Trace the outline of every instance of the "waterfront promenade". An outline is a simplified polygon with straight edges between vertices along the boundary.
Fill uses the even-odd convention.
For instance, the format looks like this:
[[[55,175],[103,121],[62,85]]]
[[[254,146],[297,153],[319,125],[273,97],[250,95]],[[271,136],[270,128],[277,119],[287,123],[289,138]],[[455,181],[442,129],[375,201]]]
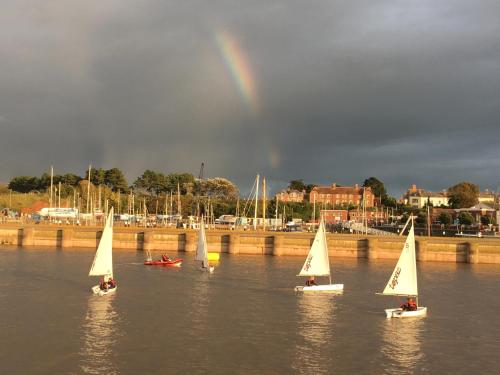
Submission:
[[[306,256],[308,252],[314,236],[312,233],[301,233],[250,231],[206,230],[209,251],[221,253],[284,256]],[[101,227],[87,227],[47,225],[25,225],[7,224],[0,226],[0,245],[62,249],[96,248],[102,231]],[[470,238],[424,237],[416,236],[417,261],[430,261],[472,263],[500,263],[500,238]],[[115,250],[149,250],[191,252],[195,251],[197,240],[197,231],[189,229],[153,228],[126,228],[115,227],[113,245]],[[352,234],[328,234],[327,238],[330,256],[336,257],[378,259],[398,259],[405,237],[392,237]]]

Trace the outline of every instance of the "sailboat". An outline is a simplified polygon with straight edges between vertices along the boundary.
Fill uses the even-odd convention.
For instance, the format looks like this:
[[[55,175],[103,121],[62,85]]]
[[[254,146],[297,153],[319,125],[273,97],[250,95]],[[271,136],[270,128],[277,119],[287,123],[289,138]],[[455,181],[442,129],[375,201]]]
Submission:
[[[113,208],[111,207],[109,214],[106,220],[105,226],[95,255],[93,263],[89,272],[89,276],[103,276],[103,282],[107,287],[102,289],[100,284],[91,288],[94,294],[98,294],[100,296],[115,292],[117,287],[113,279],[112,245],[113,231]],[[112,283],[109,283],[111,279]]]
[[[195,261],[201,261],[201,265],[200,270],[210,272],[208,273],[213,273],[214,267],[209,265],[208,256],[208,250],[205,232],[205,228],[204,219],[202,215],[200,223],[200,227],[198,235],[198,240],[197,247],[195,255]]]
[[[298,276],[307,276],[311,277],[320,276],[329,276],[329,284],[323,285],[297,286],[295,287],[295,291],[300,291],[307,292],[312,291],[316,292],[329,291],[343,291],[343,284],[332,284],[331,279],[329,259],[324,221],[321,218],[319,227],[308,255],[304,264]]]
[[[411,220],[411,227],[398,261],[392,274],[384,290],[381,294],[399,296],[415,297],[417,301],[417,309],[413,311],[404,310],[400,308],[385,309],[387,319],[388,318],[419,317],[427,315],[427,307],[418,307],[418,300],[417,273],[416,265],[415,242],[414,233],[413,216],[408,220]]]

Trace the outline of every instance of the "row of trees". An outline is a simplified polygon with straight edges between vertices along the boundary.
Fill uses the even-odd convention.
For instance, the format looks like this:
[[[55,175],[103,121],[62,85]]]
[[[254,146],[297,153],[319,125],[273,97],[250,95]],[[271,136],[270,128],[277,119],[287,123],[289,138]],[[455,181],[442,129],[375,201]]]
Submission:
[[[174,191],[176,192],[179,186],[181,194],[185,194],[191,191],[195,180],[193,175],[188,173],[174,173],[166,175],[162,173],[150,170],[146,170],[141,176],[137,178],[133,184],[133,187],[144,190],[153,195],[157,196],[163,193]]]
[[[470,213],[466,212],[462,212],[457,216],[459,224],[466,225],[472,225],[474,222],[474,217]],[[453,219],[451,214],[447,213],[441,213],[438,218],[438,220],[441,224],[448,225],[454,224]],[[481,216],[480,223],[483,225],[493,224],[492,218],[488,216]]]
[[[228,201],[236,201],[239,195],[238,187],[233,183],[225,178],[197,179],[190,173],[174,173],[166,174],[150,170],[145,171],[130,186],[127,182],[122,171],[117,168],[106,169],[100,168],[93,168],[90,173],[90,180],[93,186],[100,186],[108,189],[112,192],[120,192],[126,194],[132,190],[152,197],[156,197],[172,193],[176,194],[179,187],[181,195],[192,195],[196,197],[210,197],[214,199],[222,199]],[[470,207],[478,202],[479,187],[471,182],[461,182],[447,189],[451,208],[458,208]],[[28,176],[13,177],[8,186],[12,191],[24,193],[36,191],[41,192],[48,191],[50,186],[50,173],[43,173],[40,177]],[[364,180],[363,186],[370,187],[382,206],[394,208],[399,212],[411,211],[411,207],[399,204],[395,198],[388,195],[384,183],[375,177],[370,177]],[[61,195],[65,197],[74,193],[76,188],[82,189],[81,184],[88,181],[88,169],[82,177],[73,173],[55,174],[52,181],[56,187],[61,183]],[[288,188],[309,193],[317,184],[305,184],[300,178],[290,181]],[[312,206],[305,202],[292,208],[300,216],[310,216],[312,212]],[[324,208],[347,209],[352,209],[356,207],[343,205]],[[269,210],[275,210],[270,205]]]
[[[149,170],[146,170],[132,185],[137,189],[144,190],[153,195],[157,196],[171,192],[177,192],[178,188],[181,195],[191,194],[197,196],[209,197],[230,200],[238,199],[239,191],[236,185],[227,179],[219,177],[206,179],[195,179],[193,175],[188,173],[174,173],[167,175]]]
[[[121,170],[117,168],[106,170],[101,168],[91,170],[90,179],[92,184],[105,186],[109,188],[113,191],[127,191],[128,187],[127,182]],[[48,190],[50,188],[51,180],[51,175],[48,173],[43,173],[41,177],[31,176],[18,176],[11,179],[8,186],[12,190],[16,192],[27,193],[37,191],[39,192]],[[60,183],[67,187],[77,187],[82,180],[88,180],[88,171],[86,171],[84,177],[71,173],[61,175],[57,174],[53,176],[53,184],[57,185]]]
[[[126,194],[132,190],[144,194],[157,197],[163,195],[172,193],[176,194],[179,188],[181,195],[192,194],[196,196],[219,198],[230,200],[238,198],[239,192],[237,186],[230,181],[224,178],[195,179],[193,175],[188,173],[174,173],[168,174],[147,170],[129,186],[122,171],[116,167],[107,170],[100,168],[90,169],[90,181],[93,187],[100,186],[112,192],[120,192]],[[18,176],[11,179],[8,188],[15,192],[25,193],[34,192],[45,192],[50,189],[51,177],[49,173],[43,173],[41,177],[31,176]],[[75,189],[81,190],[82,183],[86,184],[89,179],[88,169],[83,177],[72,173],[53,176],[53,185],[57,188],[61,183],[61,195],[65,197],[74,193]]]

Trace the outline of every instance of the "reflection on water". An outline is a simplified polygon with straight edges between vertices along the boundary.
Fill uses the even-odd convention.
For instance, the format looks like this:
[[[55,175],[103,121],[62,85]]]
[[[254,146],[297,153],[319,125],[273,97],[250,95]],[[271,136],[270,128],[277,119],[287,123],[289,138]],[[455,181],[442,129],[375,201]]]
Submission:
[[[207,335],[208,322],[207,319],[209,300],[209,291],[210,285],[209,280],[212,275],[207,272],[203,272],[199,271],[199,275],[195,275],[197,279],[193,286],[191,298],[191,303],[189,313],[191,324],[189,332],[191,335],[199,337]]]
[[[381,350],[386,360],[382,363],[388,373],[393,374],[399,374],[414,373],[418,366],[420,361],[425,357],[421,349],[422,332],[425,323],[425,319],[417,319],[408,318],[406,319],[385,319],[382,323],[382,346]]]
[[[331,366],[329,362],[333,359],[329,353],[327,356],[325,351],[330,351],[332,346],[333,334],[333,325],[335,309],[335,294],[325,293],[303,293],[297,296],[297,312],[298,316],[297,329],[297,333],[303,339],[297,341],[293,363],[293,368],[300,373],[315,374],[324,373],[328,373]]]
[[[140,252],[117,252],[116,257],[123,270],[122,292],[102,297],[92,296],[88,287],[88,267],[96,250],[70,253],[63,252],[22,251],[0,254],[0,269],[4,270],[0,278],[0,374],[256,374],[451,374],[499,374],[500,320],[492,296],[500,295],[500,266],[465,265],[453,266],[420,262],[426,269],[418,275],[424,303],[432,313],[425,319],[386,319],[383,308],[399,305],[389,297],[378,297],[372,294],[386,283],[395,263],[386,261],[347,263],[335,262],[337,279],[349,287],[342,296],[319,293],[294,293],[290,287],[297,285],[295,275],[303,261],[297,257],[225,256],[213,275],[198,271],[190,256],[179,272],[128,265],[143,260]],[[61,296],[61,282],[68,283],[81,291]],[[58,255],[65,262],[54,262]]]
[[[93,295],[89,297],[86,317],[82,326],[83,341],[83,347],[80,353],[82,358],[80,367],[84,373],[91,374],[117,374],[118,372],[114,365],[113,353],[117,334],[116,322],[119,317],[113,307],[114,294],[110,295],[101,297]]]
[[[195,274],[195,281],[191,291],[190,300],[187,306],[188,323],[185,332],[192,344],[184,348],[183,357],[189,358],[191,368],[200,371],[204,368],[209,360],[208,349],[211,343],[209,337],[209,333],[210,324],[208,315],[210,302],[210,288],[214,286],[209,284],[212,276],[207,272],[202,272],[197,270],[197,274]]]

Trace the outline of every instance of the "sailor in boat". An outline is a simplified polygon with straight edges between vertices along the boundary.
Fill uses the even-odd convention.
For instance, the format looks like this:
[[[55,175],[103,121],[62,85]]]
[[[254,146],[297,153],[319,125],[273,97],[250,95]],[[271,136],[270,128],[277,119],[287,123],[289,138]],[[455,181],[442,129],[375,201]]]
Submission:
[[[407,302],[401,305],[401,307],[403,310],[404,311],[416,311],[417,309],[417,305],[415,301],[412,297],[408,297],[407,300]]]
[[[99,285],[101,290],[106,290],[115,288],[117,285],[116,280],[112,279],[114,278],[110,278],[106,281],[105,282],[102,278]]]
[[[171,261],[170,257],[169,257],[165,254],[163,254],[162,257],[161,261],[162,260],[164,262],[166,262]]]
[[[116,281],[112,278],[111,277],[108,281],[108,289],[112,289],[116,287],[117,285]]]
[[[308,286],[315,286],[319,285],[315,282],[315,280],[314,276],[312,276],[306,281],[305,285]]]

